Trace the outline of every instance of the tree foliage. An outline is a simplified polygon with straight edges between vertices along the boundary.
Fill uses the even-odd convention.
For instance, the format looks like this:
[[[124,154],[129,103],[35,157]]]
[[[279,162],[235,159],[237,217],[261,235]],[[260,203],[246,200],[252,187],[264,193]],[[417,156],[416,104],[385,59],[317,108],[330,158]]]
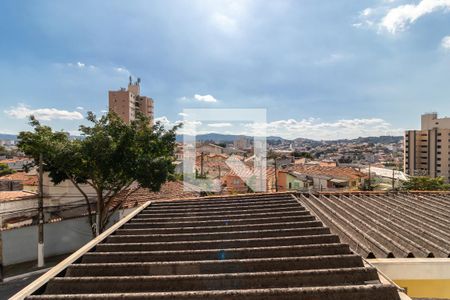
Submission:
[[[307,152],[303,152],[296,150],[293,152],[293,156],[296,158],[302,158],[313,159],[313,155],[312,157],[311,153]]]
[[[450,190],[450,184],[445,183],[445,179],[442,177],[433,178],[422,176],[417,176],[413,177],[410,177],[409,180],[403,183],[402,188],[404,190],[430,191]]]
[[[136,182],[142,187],[155,191],[159,191],[161,185],[173,176],[173,167],[176,127],[166,130],[159,122],[150,127],[148,118],[140,116],[130,124],[124,123],[115,113],[110,113],[98,119],[93,113],[87,113],[91,126],[79,126],[83,139],[72,139],[64,132],[53,132],[50,127],[41,125],[33,116],[30,123],[34,127],[34,132],[21,132],[19,136],[19,147],[24,153],[33,157],[37,163],[39,154],[43,152],[44,162],[44,170],[48,172],[49,176],[55,185],[67,180],[71,181],[85,198],[91,223],[93,226],[93,210],[96,212],[96,233],[101,233],[108,223],[110,218],[121,205],[116,196]],[[96,192],[95,208],[91,206],[91,202],[86,193],[81,186],[85,184],[91,186]]]
[[[0,163],[0,176],[8,175],[14,173],[15,173],[15,171],[8,167],[10,166],[6,165],[8,164]]]

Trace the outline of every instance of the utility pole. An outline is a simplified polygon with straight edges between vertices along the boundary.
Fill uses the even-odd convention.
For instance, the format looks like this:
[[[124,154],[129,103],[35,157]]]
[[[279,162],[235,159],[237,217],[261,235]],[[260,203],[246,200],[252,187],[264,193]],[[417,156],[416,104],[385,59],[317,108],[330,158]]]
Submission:
[[[200,175],[203,179],[204,171],[204,152],[201,152],[201,162],[200,171]]]
[[[42,152],[39,156],[39,187],[38,210],[38,267],[43,267],[44,265],[44,222],[43,199],[43,156]]]
[[[278,191],[278,185],[277,170],[277,160],[275,156],[274,160],[275,174],[275,189],[277,193]]]
[[[369,174],[369,179],[368,190],[371,191],[371,165],[369,162],[369,171],[368,176]]]
[[[0,231],[0,282],[3,282],[4,275],[3,272],[3,248],[2,235],[2,231]],[[2,227],[2,221],[0,221],[0,227]]]
[[[395,170],[393,167],[392,174],[392,189],[394,192],[395,188]]]

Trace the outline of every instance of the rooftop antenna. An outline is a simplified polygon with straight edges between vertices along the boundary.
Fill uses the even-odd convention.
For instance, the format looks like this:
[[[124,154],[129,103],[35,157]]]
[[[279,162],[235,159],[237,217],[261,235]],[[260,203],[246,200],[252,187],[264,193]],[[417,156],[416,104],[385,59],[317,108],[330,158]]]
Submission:
[[[132,85],[132,77],[130,74],[129,79],[129,85]]]
[[[138,76],[137,81],[138,86],[139,85],[141,81],[141,80]]]

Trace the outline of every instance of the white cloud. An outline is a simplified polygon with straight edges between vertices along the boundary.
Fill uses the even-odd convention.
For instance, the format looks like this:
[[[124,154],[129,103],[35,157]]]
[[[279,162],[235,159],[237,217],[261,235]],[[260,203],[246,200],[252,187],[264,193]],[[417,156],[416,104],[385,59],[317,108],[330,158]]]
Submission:
[[[229,36],[239,36],[240,28],[245,21],[248,20],[249,16],[248,11],[252,10],[248,8],[251,4],[251,1],[239,0],[228,0],[223,3],[218,4],[217,2],[213,1],[205,1],[201,2],[204,9],[206,9],[206,13],[210,16],[210,21],[212,25],[225,34]]]
[[[202,125],[202,121],[196,121],[178,120],[173,122],[169,120],[166,116],[161,116],[163,117],[159,117],[155,118],[155,122],[159,122],[166,128],[170,128],[177,125],[182,124],[183,124],[182,128],[177,131],[178,134],[190,134],[198,133],[197,128],[198,127]]]
[[[28,106],[20,103],[17,107],[12,107],[8,110],[3,111],[11,117],[18,119],[22,119],[26,118],[31,115],[33,115],[39,120],[49,121],[52,120],[78,120],[83,119],[83,115],[80,112],[76,111],[59,110],[55,108],[48,108],[32,109]]]
[[[83,69],[95,69],[97,68],[93,65],[88,65],[84,63],[80,62],[75,62],[77,63],[67,63],[67,66],[72,68]]]
[[[183,128],[178,132],[181,134],[199,134],[210,133],[213,128],[215,133],[218,128],[224,128],[218,133],[227,134],[242,134],[252,136],[261,136],[265,129],[268,136],[280,136],[284,138],[292,139],[300,137],[318,140],[328,140],[346,138],[353,138],[369,136],[392,135],[403,135],[404,130],[400,128],[396,128],[384,120],[379,118],[344,119],[331,122],[325,122],[319,119],[313,118],[299,120],[291,119],[281,120],[265,123],[242,123],[238,124],[222,123],[214,123],[204,124],[198,121],[191,121],[183,124]],[[156,118],[168,127],[178,124],[183,121],[172,122],[166,117]]]
[[[181,112],[179,113],[178,114],[178,115],[184,117],[188,116],[188,114],[186,113]]]
[[[192,97],[185,97],[187,96],[180,97],[176,100],[183,102],[187,102],[192,101],[196,102],[215,103],[219,102],[219,100],[209,94],[205,95],[196,94]]]
[[[75,110],[84,110],[84,107],[79,106],[75,108],[77,109]]]
[[[170,120],[165,116],[161,116],[163,117],[158,117],[153,120],[156,122],[154,123],[159,122],[163,125],[166,126],[173,125],[175,125],[170,122]]]
[[[230,127],[233,125],[230,123],[209,123],[211,124],[206,125],[210,127],[217,128]]]
[[[66,131],[68,132],[70,136],[78,136],[76,137],[82,136],[82,133],[78,130],[70,130]]]
[[[315,60],[315,64],[320,66],[331,65],[341,62],[350,58],[350,55],[346,55],[339,53],[333,53],[320,59],[316,61]]]
[[[214,103],[218,102],[218,99],[214,98],[213,96],[208,94],[209,95],[203,95],[195,94],[194,97],[194,99],[200,102],[203,102]]]
[[[365,9],[361,12],[361,16],[362,16],[366,17],[372,14],[373,13],[373,9],[371,8],[367,8]]]
[[[127,69],[123,67],[115,67],[114,70],[119,73],[130,74],[132,73]]]
[[[379,25],[382,29],[384,29],[393,34],[406,29],[408,25],[412,24],[420,18],[426,15],[436,11],[441,10],[448,11],[450,8],[450,0],[422,0],[417,4],[411,4],[401,5],[394,8],[390,9],[387,13],[382,19]]]
[[[372,28],[376,27],[375,25],[379,22],[379,18],[386,13],[386,8],[385,6],[381,6],[379,7],[369,7],[359,12],[359,14],[357,18],[357,22],[356,22],[351,25],[356,28]]]
[[[177,100],[183,102],[191,100],[187,97],[185,96],[184,96],[177,98]]]
[[[309,119],[304,119],[299,121],[292,119],[275,121],[265,124],[268,135],[278,135],[287,138],[292,138],[301,137],[313,139],[323,139],[356,138],[362,136],[397,135],[402,135],[404,130],[400,129],[394,128],[390,124],[382,119],[375,118],[361,119],[345,119],[332,122],[322,122],[318,119],[311,118]],[[255,135],[263,128],[264,124],[249,124],[248,126]]]
[[[223,14],[218,13],[214,13],[212,17],[212,20],[215,25],[224,32],[228,34],[232,34],[236,32],[238,28],[237,25],[237,21],[231,17]]]
[[[447,36],[443,38],[441,42],[441,47],[446,50],[449,50],[450,52],[450,36]]]

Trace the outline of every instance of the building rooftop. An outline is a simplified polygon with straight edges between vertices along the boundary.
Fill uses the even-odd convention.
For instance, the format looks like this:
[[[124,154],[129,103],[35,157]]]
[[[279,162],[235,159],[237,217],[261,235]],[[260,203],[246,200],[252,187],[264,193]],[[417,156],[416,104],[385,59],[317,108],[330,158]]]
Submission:
[[[131,208],[140,206],[149,201],[166,201],[169,199],[177,199],[198,197],[201,193],[194,188],[196,187],[189,188],[189,185],[183,185],[183,182],[179,181],[169,181],[162,185],[159,192],[153,192],[145,188],[142,188],[135,185],[118,195],[115,202],[123,202],[121,205],[122,208]]]
[[[239,196],[201,198],[197,200],[182,200],[166,202],[146,203],[10,299],[205,299],[353,299],[400,299],[400,289],[378,274],[377,270],[364,262],[360,256],[352,252],[348,245],[341,243],[338,236],[333,234],[290,194],[250,194]]]
[[[23,191],[0,191],[0,202],[12,201],[16,200],[20,200],[29,199],[37,197],[37,194],[35,193]]]
[[[450,193],[399,193],[395,194],[377,193],[331,193],[318,196],[301,194],[297,197],[301,203],[310,209],[330,228],[332,232],[339,235],[343,242],[348,243],[355,252],[367,258],[391,258],[436,257],[445,258],[450,257]]]
[[[28,174],[25,172],[18,172],[11,174],[0,177],[0,181],[19,181],[23,183],[21,184],[32,186],[37,186],[38,184],[38,176],[35,174]]]
[[[341,178],[351,180],[362,178],[366,178],[367,175],[353,168],[349,167],[333,167],[314,165],[295,165],[291,168],[295,171],[302,174],[322,176],[333,178]]]

